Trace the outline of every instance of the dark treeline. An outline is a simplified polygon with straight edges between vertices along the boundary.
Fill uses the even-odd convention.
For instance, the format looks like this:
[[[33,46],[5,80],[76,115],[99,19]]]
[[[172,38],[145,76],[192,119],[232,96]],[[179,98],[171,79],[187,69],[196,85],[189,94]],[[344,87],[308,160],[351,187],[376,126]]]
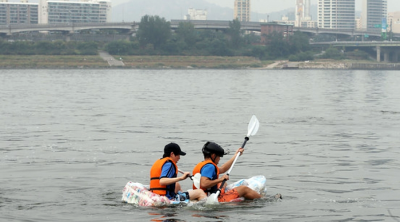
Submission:
[[[230,21],[228,29],[218,31],[205,29],[203,30],[195,29],[193,24],[189,22],[181,22],[175,32],[171,32],[170,23],[163,18],[156,16],[151,16],[145,15],[141,20],[136,36],[127,41],[117,41],[106,44],[105,50],[114,55],[166,55],[221,56],[250,56],[265,60],[283,58],[287,58],[291,55],[295,55],[300,58],[309,60],[313,58],[308,36],[299,32],[296,32],[288,38],[283,38],[282,33],[275,33],[265,36],[268,40],[266,44],[261,44],[261,36],[252,33],[248,34],[241,30],[241,23],[237,20]]]
[[[309,43],[309,36],[300,32],[296,32],[292,35],[285,37],[280,33],[274,33],[264,36],[267,40],[263,44],[260,36],[253,33],[245,33],[241,28],[241,23],[237,20],[229,21],[229,29],[223,30],[195,29],[193,24],[189,22],[182,22],[175,31],[171,31],[170,22],[158,16],[151,16],[147,15],[142,17],[137,33],[128,40],[113,41],[106,44],[97,42],[67,42],[63,41],[45,42],[37,42],[21,41],[9,42],[0,40],[0,54],[7,55],[96,55],[99,50],[104,50],[113,55],[179,55],[202,56],[249,56],[258,58],[262,60],[287,59],[291,61],[298,61],[313,60],[315,54],[319,53],[321,49],[311,47]],[[319,58],[324,58],[341,59],[346,58],[342,50],[334,48],[329,48]],[[368,58],[368,53],[361,51],[355,51],[350,53],[350,58]]]

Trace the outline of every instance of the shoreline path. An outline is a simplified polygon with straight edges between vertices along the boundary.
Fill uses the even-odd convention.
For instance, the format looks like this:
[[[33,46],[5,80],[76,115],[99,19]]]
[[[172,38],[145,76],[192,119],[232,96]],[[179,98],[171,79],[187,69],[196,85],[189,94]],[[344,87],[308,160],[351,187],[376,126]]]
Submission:
[[[102,51],[100,51],[99,54],[103,59],[104,60],[108,62],[109,66],[125,66],[125,64],[121,61],[123,60],[117,60],[112,56],[106,52]]]

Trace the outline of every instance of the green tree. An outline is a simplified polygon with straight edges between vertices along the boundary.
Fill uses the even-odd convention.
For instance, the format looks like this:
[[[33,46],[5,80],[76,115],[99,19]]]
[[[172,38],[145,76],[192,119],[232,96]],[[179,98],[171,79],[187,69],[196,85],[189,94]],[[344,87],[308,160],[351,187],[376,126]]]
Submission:
[[[295,55],[290,55],[288,59],[290,61],[299,61],[299,57]]]
[[[310,50],[309,37],[305,34],[297,31],[291,36],[290,36],[289,40],[291,47],[291,52],[293,53],[304,52]]]
[[[241,29],[241,24],[239,20],[237,19],[235,19],[231,22],[230,20],[229,24],[229,28],[227,31],[227,32],[230,37],[230,43],[232,47],[238,48],[242,46],[244,41],[242,36],[243,32]]]
[[[120,40],[122,41],[114,41],[109,43],[105,45],[105,50],[109,53],[113,55],[126,55],[130,52],[131,48],[131,44],[130,42],[125,40]]]
[[[77,48],[79,51],[81,55],[95,55],[97,54],[98,46],[96,42],[84,42],[82,43],[78,43]]]
[[[276,32],[274,32],[266,36],[266,41],[267,51],[268,53],[273,59],[283,57],[287,57],[290,53],[290,46],[289,42],[285,39],[283,38],[282,33]]]
[[[66,48],[66,45],[64,41],[58,40],[57,41],[51,42],[51,45],[49,51],[45,52],[52,55],[57,55],[62,54],[63,50],[64,52]]]
[[[171,35],[170,22],[165,21],[165,18],[161,18],[158,16],[152,16],[146,15],[141,18],[141,20],[137,33],[137,37],[141,46],[144,47],[148,45],[148,44],[152,44],[154,47],[154,49],[158,49],[164,44],[165,44],[170,37]]]
[[[202,41],[207,40],[212,40],[216,37],[217,33],[216,31],[211,31],[213,30],[205,29],[207,30],[202,30],[199,32],[200,38]]]
[[[208,39],[204,39],[204,40],[196,42],[195,47],[195,48],[197,55],[202,55],[206,56],[211,55],[211,41]]]
[[[186,45],[185,41],[179,40],[178,39],[174,37],[172,38],[171,38],[164,44],[162,48],[164,52],[163,53],[167,55],[177,55],[181,54],[184,49],[185,49]]]
[[[256,44],[260,43],[261,39],[262,38],[258,35],[257,35],[253,32],[251,32],[251,33],[244,36],[244,43],[248,45],[251,44]]]
[[[304,61],[310,60],[314,60],[314,57],[313,52],[309,51],[305,52],[302,52],[298,54],[299,60]]]
[[[51,53],[53,50],[53,46],[51,42],[47,42],[43,41],[41,42],[39,42],[35,44],[35,46],[36,54],[43,55],[47,55],[51,54]]]
[[[188,48],[193,48],[196,42],[196,31],[193,24],[189,22],[180,22],[179,24],[176,32],[179,39],[185,42]]]
[[[337,48],[331,47],[326,50],[324,56],[323,54],[323,58],[333,59],[340,60],[338,59],[343,59],[344,57],[340,51]]]
[[[227,41],[222,41],[218,39],[215,39],[211,42],[211,46],[210,51],[212,55],[219,56],[232,56],[233,54],[232,52],[228,46],[226,42]]]
[[[266,51],[265,46],[255,46],[251,49],[250,53],[246,54],[249,56],[252,56],[257,58],[261,60],[267,59],[266,58]]]

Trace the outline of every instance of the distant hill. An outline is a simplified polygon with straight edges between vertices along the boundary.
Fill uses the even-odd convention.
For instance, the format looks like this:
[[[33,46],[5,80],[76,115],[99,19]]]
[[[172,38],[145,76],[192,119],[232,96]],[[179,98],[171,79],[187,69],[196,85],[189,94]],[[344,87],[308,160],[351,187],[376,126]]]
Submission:
[[[221,7],[203,0],[170,0],[166,1],[152,0],[131,0],[131,1],[113,6],[112,11],[112,21],[116,22],[125,21],[139,21],[145,15],[157,15],[163,17],[167,20],[176,19],[183,19],[183,16],[186,15],[189,8],[201,9],[202,10],[207,10],[208,14],[208,20],[233,20],[233,10],[229,8]]]
[[[139,22],[143,15],[156,15],[163,17],[167,20],[176,19],[183,19],[183,16],[186,15],[189,8],[201,9],[202,10],[208,10],[207,20],[233,20],[233,8],[221,7],[203,0],[170,0],[166,1],[152,0],[131,0],[125,3],[120,3],[116,0],[112,10],[112,22],[119,22],[124,21],[126,22],[135,21]],[[277,20],[281,20],[282,16],[288,16],[290,20],[294,20],[295,8],[293,7],[281,11],[269,13],[261,13],[251,12],[251,19],[253,21],[266,20],[268,17],[270,21]],[[317,20],[317,5],[311,5],[312,19]]]

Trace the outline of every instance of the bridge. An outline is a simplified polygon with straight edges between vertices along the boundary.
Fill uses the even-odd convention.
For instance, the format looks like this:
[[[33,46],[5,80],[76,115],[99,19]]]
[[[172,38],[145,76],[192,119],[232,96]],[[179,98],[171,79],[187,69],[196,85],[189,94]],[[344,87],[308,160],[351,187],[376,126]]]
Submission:
[[[311,45],[331,46],[338,47],[375,47],[375,49],[377,53],[376,57],[378,62],[382,61],[381,60],[381,52],[383,52],[384,58],[384,62],[389,62],[391,57],[393,62],[398,62],[398,60],[400,49],[400,41],[336,41],[334,42],[310,42]]]
[[[366,35],[373,36],[381,36],[381,32],[376,32],[364,30],[339,29],[333,29],[311,28],[297,27],[293,27],[293,31],[297,31],[305,33],[320,34],[333,34],[353,36],[362,36]],[[180,22],[191,22],[194,26],[194,28],[199,29],[228,29],[230,21],[218,20],[171,20],[171,28],[174,29],[178,28]],[[241,22],[241,29],[247,31],[256,31],[261,32],[261,26],[262,22]],[[400,33],[393,33],[393,37],[400,37]]]
[[[335,35],[335,34],[339,35],[358,36],[362,36],[366,35],[379,37],[381,36],[381,32],[363,30],[359,30],[355,29],[356,30],[346,29],[331,29],[313,28],[295,27],[294,26],[293,31],[299,31],[304,33],[321,34],[330,34]],[[393,37],[400,37],[400,33],[393,33]]]
[[[219,30],[228,29],[229,27],[229,22],[231,22],[232,21],[220,20],[171,20],[171,29],[175,29],[178,28],[180,22],[189,22],[193,24],[195,29],[208,29]],[[263,23],[257,22],[240,22],[241,24],[241,29],[247,31],[256,31],[260,32],[261,30],[261,24]]]
[[[119,23],[79,23],[57,24],[36,24],[0,25],[0,33],[10,35],[14,33],[37,31],[59,31],[71,33],[82,30],[99,29],[115,29],[126,30],[129,32],[135,32],[140,23],[132,22],[121,22]],[[307,28],[300,27],[293,27],[293,31],[299,31],[304,33],[321,34],[333,34],[355,36],[362,36],[366,35],[373,36],[381,36],[381,32],[374,32],[362,30],[336,29]],[[194,26],[195,29],[206,29],[221,30],[228,29],[230,21],[220,20],[171,20],[171,29],[177,29],[180,22],[191,22]],[[247,31],[261,31],[261,22],[241,22],[241,29]],[[400,37],[400,33],[393,33],[393,37]]]
[[[2,25],[0,27],[0,33],[10,35],[14,33],[24,32],[41,31],[59,31],[63,32],[72,33],[76,31],[84,30],[99,29],[118,29],[122,30],[133,31],[138,28],[138,23],[132,22],[126,23],[123,22],[119,23],[77,23],[55,24],[34,24]]]

